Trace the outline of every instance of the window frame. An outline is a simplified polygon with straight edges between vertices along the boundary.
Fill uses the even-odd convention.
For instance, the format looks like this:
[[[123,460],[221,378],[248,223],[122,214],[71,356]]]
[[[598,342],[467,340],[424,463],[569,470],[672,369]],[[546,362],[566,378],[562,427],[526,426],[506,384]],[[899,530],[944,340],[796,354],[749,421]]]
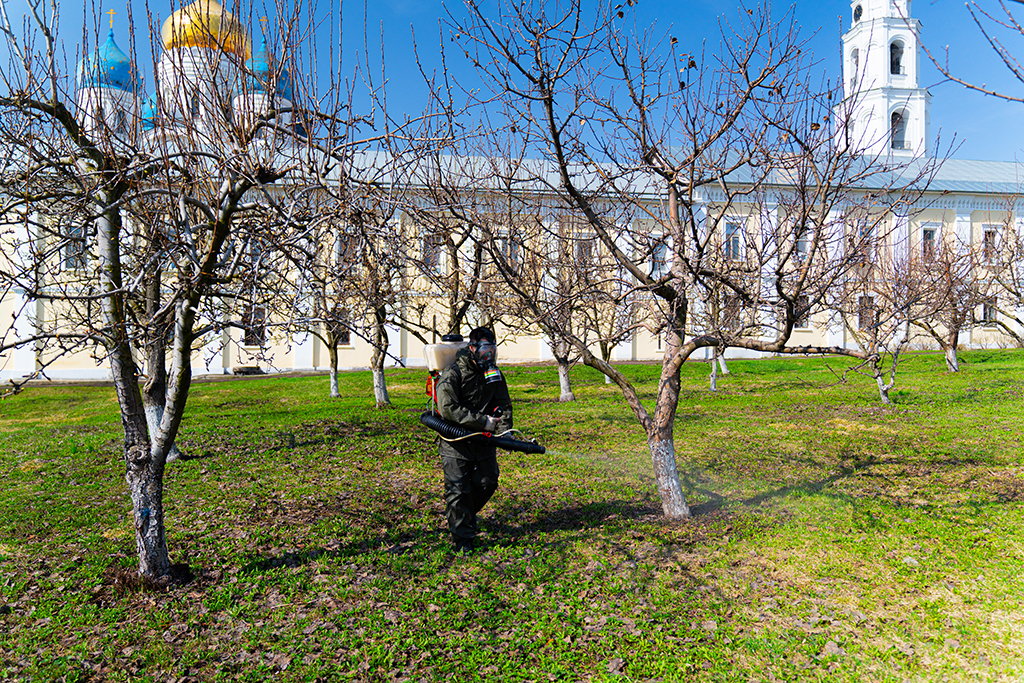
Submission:
[[[920,255],[923,262],[929,263],[933,262],[938,258],[941,239],[941,224],[933,222],[925,222],[920,224]]]
[[[984,263],[991,264],[998,260],[998,250],[999,231],[998,227],[994,225],[982,225],[982,259]],[[991,241],[988,237],[991,236]]]
[[[899,39],[894,39],[889,45],[889,75],[906,75],[906,66],[904,62],[904,58],[906,51],[905,44]]]
[[[857,311],[858,317],[858,330],[869,330],[875,326],[876,322],[876,316],[875,297],[869,294],[863,294],[858,296],[858,307]]]
[[[794,321],[794,330],[808,330],[812,329],[812,317],[811,310],[808,308],[802,317],[798,318]],[[794,305],[795,309],[803,308],[809,305],[809,297],[806,295],[798,295]]]
[[[744,241],[743,237],[744,229],[744,221],[739,218],[727,218],[724,221],[724,227],[722,247],[723,256],[726,261],[739,262],[744,260]]]
[[[982,308],[981,317],[979,321],[983,327],[990,328],[997,327],[999,318],[998,309],[998,297],[994,296],[989,296],[984,299],[982,303]]]
[[[260,304],[247,304],[243,312],[242,318],[243,328],[241,343],[242,347],[264,349],[267,341],[266,326],[267,315],[266,307]],[[259,339],[258,343],[254,343],[255,339]]]
[[[61,269],[66,272],[81,272],[88,268],[88,260],[87,238],[88,234],[87,225],[74,223],[67,225],[66,229],[61,231],[64,239],[60,257]]]
[[[909,150],[910,148],[907,138],[908,127],[906,114],[904,110],[897,110],[890,113],[890,148],[894,150]]]
[[[430,231],[424,231],[421,240],[421,260],[425,271],[431,274],[440,274],[443,269],[442,261],[445,242],[445,237],[438,233]]]

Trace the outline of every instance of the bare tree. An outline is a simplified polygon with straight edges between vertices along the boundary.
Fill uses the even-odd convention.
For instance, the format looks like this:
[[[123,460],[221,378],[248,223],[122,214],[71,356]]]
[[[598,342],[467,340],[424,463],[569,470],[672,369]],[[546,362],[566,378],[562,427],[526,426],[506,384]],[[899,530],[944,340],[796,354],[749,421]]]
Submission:
[[[45,304],[48,316],[25,335],[25,326],[3,333],[3,351],[42,344],[44,359],[76,351],[74,344],[98,344],[98,359],[109,365],[121,411],[126,479],[133,508],[140,575],[159,583],[174,579],[165,534],[162,476],[185,409],[197,350],[229,327],[257,325],[269,312],[250,310],[247,321],[231,311],[236,302],[259,304],[259,297],[246,291],[269,255],[290,247],[298,237],[292,195],[277,183],[290,174],[329,166],[332,152],[355,143],[334,134],[358,122],[315,91],[316,75],[301,71],[302,54],[314,54],[301,27],[310,25],[306,7],[278,6],[282,47],[277,59],[250,61],[247,27],[212,3],[180,10],[213,14],[191,17],[193,28],[207,26],[211,34],[188,33],[202,44],[182,50],[172,15],[157,69],[160,87],[139,114],[130,104],[143,99],[134,66],[125,66],[125,109],[111,108],[105,99],[74,102],[61,60],[62,47],[53,6],[33,1],[26,39],[3,9],[0,25],[12,61],[0,67],[6,91],[0,95],[0,134],[6,154],[3,172],[6,222],[15,229],[3,231],[2,293],[17,293],[21,310]],[[84,74],[106,87],[95,60],[85,64]],[[140,356],[145,358],[147,383],[140,391]]]
[[[788,346],[794,326],[851,267],[844,258],[832,258],[843,233],[842,212],[860,200],[850,189],[873,182],[882,186],[873,199],[893,207],[913,201],[919,190],[903,191],[927,176],[927,163],[915,174],[882,174],[872,161],[855,157],[837,143],[844,121],[833,121],[836,87],[810,88],[814,66],[790,15],[774,20],[769,7],[742,8],[735,19],[723,20],[723,39],[716,54],[704,54],[704,48],[685,51],[673,37],[629,30],[628,8],[601,8],[588,15],[578,3],[501,3],[492,15],[471,0],[466,19],[451,17],[452,34],[478,69],[488,102],[500,101],[524,148],[547,167],[538,175],[548,192],[578,215],[630,279],[630,286],[645,303],[645,322],[664,339],[665,351],[654,409],[645,406],[632,382],[612,365],[591,352],[583,338],[561,329],[586,364],[613,378],[645,431],[665,515],[686,518],[690,513],[677,477],[673,426],[679,398],[681,364],[698,348],[732,346],[764,352],[852,353],[839,348]],[[731,292],[756,322],[746,334],[727,334],[725,330],[689,336],[692,312],[708,289]],[[670,267],[655,275],[640,234],[658,233],[670,248]],[[615,206],[626,203],[637,218],[628,227],[617,224]],[[533,301],[533,313],[546,326],[556,328],[558,320]],[[529,303],[529,293],[507,284]]]
[[[989,276],[987,265],[995,266],[997,262],[994,245],[961,244],[955,241],[932,238],[935,243],[922,245],[921,253],[910,263],[911,273],[916,279],[912,287],[919,292],[922,308],[929,314],[917,317],[912,323],[931,337],[944,352],[948,372],[959,372],[959,363],[957,353],[962,335],[975,324],[975,309],[990,302],[989,290],[994,282]]]

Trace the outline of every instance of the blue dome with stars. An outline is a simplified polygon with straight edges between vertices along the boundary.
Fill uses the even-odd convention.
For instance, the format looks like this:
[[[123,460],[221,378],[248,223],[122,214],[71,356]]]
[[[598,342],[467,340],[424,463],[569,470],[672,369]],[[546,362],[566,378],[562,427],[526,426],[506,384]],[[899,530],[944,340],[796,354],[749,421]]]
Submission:
[[[143,104],[141,110],[141,126],[144,131],[149,131],[155,128],[159,118],[159,103],[155,92]]]
[[[287,69],[281,66],[279,72],[275,67],[273,58],[264,41],[259,50],[253,57],[246,62],[246,67],[250,72],[250,86],[253,92],[265,93],[269,94],[273,92],[276,97],[288,100],[292,99],[291,77]]]
[[[134,71],[131,61],[116,44],[114,40],[113,29],[111,29],[106,42],[84,58],[79,65],[76,77],[77,88],[103,87],[114,88],[129,91],[141,86],[141,82],[137,82],[133,79]]]

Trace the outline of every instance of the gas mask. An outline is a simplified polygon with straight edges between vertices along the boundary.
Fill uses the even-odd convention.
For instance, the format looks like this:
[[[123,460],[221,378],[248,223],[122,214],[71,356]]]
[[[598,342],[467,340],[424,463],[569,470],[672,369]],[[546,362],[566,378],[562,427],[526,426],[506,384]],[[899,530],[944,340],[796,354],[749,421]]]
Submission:
[[[497,351],[496,344],[486,340],[482,340],[471,346],[471,351],[475,362],[483,373],[487,383],[491,383],[501,381],[502,377],[496,365]]]

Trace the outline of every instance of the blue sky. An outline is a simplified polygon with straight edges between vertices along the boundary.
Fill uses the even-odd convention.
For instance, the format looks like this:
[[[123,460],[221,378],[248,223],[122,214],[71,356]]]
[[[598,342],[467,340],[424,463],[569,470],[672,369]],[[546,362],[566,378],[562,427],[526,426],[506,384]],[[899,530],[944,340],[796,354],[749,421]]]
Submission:
[[[371,64],[379,61],[380,37],[383,41],[390,107],[415,113],[422,105],[425,90],[413,60],[412,39],[414,30],[420,57],[427,70],[439,69],[438,18],[444,15],[445,1],[432,0],[362,0],[345,2],[342,18],[345,61],[353,64],[355,53],[363,50],[364,28],[371,41]],[[955,135],[959,146],[953,156],[966,159],[1024,160],[1024,127],[1016,124],[1024,118],[1024,104],[1009,103],[965,91],[961,86],[946,81],[922,56],[923,82],[932,93],[931,119],[933,137],[940,134],[944,146]],[[913,0],[911,14],[921,21],[923,42],[936,54],[944,54],[948,45],[951,66],[965,77],[1017,94],[1024,94],[1024,86],[1012,79],[972,22],[962,0]],[[638,0],[636,10],[638,25],[651,25],[678,38],[684,50],[697,50],[704,39],[712,46],[717,42],[719,17],[735,15],[740,3],[709,0]],[[771,0],[774,13],[781,13],[792,7],[803,36],[811,41],[811,47],[827,77],[834,80],[840,76],[839,39],[850,23],[850,3],[842,0],[799,0],[794,4]],[[91,17],[111,9],[115,10],[115,38],[126,52],[129,48],[128,6],[125,0],[91,0],[85,11]],[[67,44],[69,60],[79,53],[84,17],[80,4],[66,2],[62,10],[61,33]],[[329,43],[338,41],[336,11],[338,0],[316,0],[324,23],[319,27],[317,51],[325,60]],[[454,51],[447,58],[455,78],[469,71],[460,53]],[[149,11],[161,20],[171,13],[171,2],[149,0]],[[135,32],[140,64],[145,62],[150,51],[145,31]],[[224,4],[237,14],[260,16],[262,8],[241,3],[242,11],[234,10],[236,0]],[[144,26],[146,6],[137,0],[131,5],[137,27]],[[14,20],[23,13],[24,0],[4,2]],[[980,0],[986,8],[1001,12],[997,0]],[[460,0],[446,1],[455,14],[463,11]],[[1024,22],[1024,4],[1008,3]],[[1017,40],[1017,53],[1024,60],[1024,40]],[[147,85],[152,86],[152,72],[143,68]],[[107,15],[99,23],[106,34]]]

